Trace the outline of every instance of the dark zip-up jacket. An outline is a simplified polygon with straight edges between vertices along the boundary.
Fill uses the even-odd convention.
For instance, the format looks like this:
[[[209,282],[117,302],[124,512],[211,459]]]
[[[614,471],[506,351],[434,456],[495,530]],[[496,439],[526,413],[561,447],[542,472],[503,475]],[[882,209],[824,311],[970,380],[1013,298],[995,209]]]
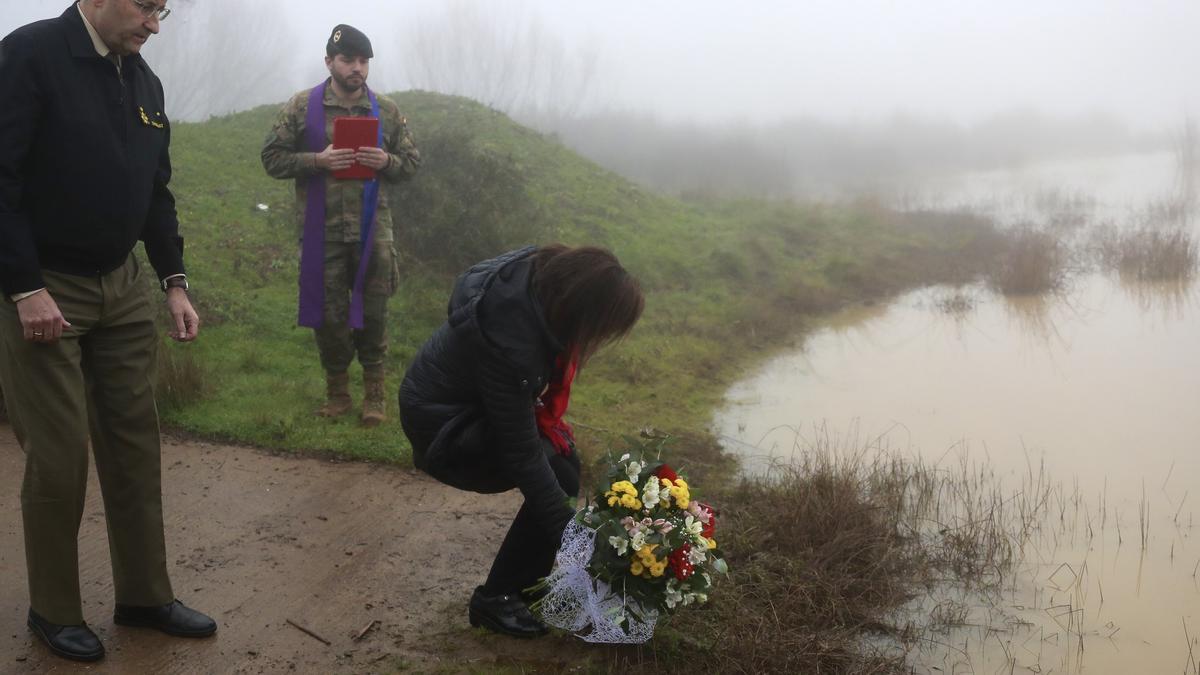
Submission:
[[[448,319],[419,350],[407,372],[400,391],[401,422],[414,450],[414,463],[432,476],[453,486],[489,492],[518,487],[549,537],[558,538],[573,513],[545,455],[535,418],[535,403],[552,375],[556,359],[563,349],[547,327],[532,290],[534,248],[530,246],[475,265],[458,278],[448,306]]]
[[[139,239],[144,242],[148,257],[160,279],[184,272],[175,203],[168,186],[171,173],[169,154],[170,124],[165,116],[162,84],[139,55],[124,56],[120,77],[113,63],[98,55],[74,3],[60,17],[24,25],[0,41],[0,288],[7,295],[43,287],[42,270],[89,276],[107,273],[123,264]]]

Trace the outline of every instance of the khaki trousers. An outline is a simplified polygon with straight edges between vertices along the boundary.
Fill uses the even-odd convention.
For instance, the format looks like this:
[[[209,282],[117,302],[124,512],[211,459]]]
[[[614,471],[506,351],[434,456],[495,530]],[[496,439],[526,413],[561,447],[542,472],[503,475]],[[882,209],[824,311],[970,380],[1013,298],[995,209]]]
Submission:
[[[85,277],[43,272],[47,287],[70,326],[56,345],[41,344],[24,341],[16,306],[7,297],[0,299],[0,376],[12,425],[27,458],[21,498],[31,608],[51,623],[78,624],[83,622],[78,571],[78,533],[83,511],[88,469],[88,442],[90,438],[105,508],[116,602],[139,606],[163,605],[174,599],[167,571],[161,500],[160,440],[154,390],[158,339],[151,303],[136,259],[132,255],[121,268],[101,277]]]

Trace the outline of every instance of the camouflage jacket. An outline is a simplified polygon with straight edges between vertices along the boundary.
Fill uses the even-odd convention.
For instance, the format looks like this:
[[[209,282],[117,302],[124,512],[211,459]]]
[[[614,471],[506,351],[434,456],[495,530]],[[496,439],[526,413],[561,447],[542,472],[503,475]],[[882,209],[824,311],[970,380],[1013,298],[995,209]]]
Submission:
[[[262,162],[268,174],[276,178],[295,178],[297,237],[303,232],[308,177],[316,173],[315,155],[304,147],[305,125],[310,89],[295,94],[282,109],[265,141],[261,154]],[[421,163],[420,155],[407,128],[407,122],[394,102],[377,93],[385,149],[391,156],[392,164],[379,174],[384,181],[393,182],[410,178],[416,173]],[[339,180],[326,176],[326,241],[350,242],[359,241],[364,180]],[[335,94],[327,83],[324,95],[326,145],[332,137],[333,118],[340,116],[368,116],[371,112],[369,100],[365,95],[348,107]],[[393,237],[391,212],[386,188],[380,191],[375,232],[377,241],[391,241]]]

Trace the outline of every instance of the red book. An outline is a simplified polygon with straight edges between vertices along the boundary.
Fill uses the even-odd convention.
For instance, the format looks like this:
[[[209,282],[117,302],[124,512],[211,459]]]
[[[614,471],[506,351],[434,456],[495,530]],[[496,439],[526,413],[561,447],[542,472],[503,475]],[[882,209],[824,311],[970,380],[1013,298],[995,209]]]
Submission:
[[[372,117],[358,117],[343,116],[333,118],[333,149],[349,148],[356,150],[361,147],[378,147],[378,141],[379,119]],[[355,162],[348,168],[332,172],[335,179],[357,179],[370,180],[375,178],[376,174],[375,170]]]

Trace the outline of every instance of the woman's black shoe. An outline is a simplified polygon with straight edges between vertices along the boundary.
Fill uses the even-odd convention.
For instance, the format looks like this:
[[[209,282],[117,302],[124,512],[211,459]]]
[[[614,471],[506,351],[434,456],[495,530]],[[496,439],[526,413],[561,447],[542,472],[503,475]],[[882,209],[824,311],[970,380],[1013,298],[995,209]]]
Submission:
[[[77,625],[60,625],[51,623],[36,613],[30,608],[27,623],[32,632],[40,638],[54,654],[69,659],[80,661],[97,661],[105,655],[105,649],[99,639],[85,623]]]
[[[516,637],[531,638],[546,634],[549,628],[532,614],[523,599],[517,594],[487,595],[481,586],[476,588],[469,605],[469,622],[474,627],[482,626],[495,632]]]

